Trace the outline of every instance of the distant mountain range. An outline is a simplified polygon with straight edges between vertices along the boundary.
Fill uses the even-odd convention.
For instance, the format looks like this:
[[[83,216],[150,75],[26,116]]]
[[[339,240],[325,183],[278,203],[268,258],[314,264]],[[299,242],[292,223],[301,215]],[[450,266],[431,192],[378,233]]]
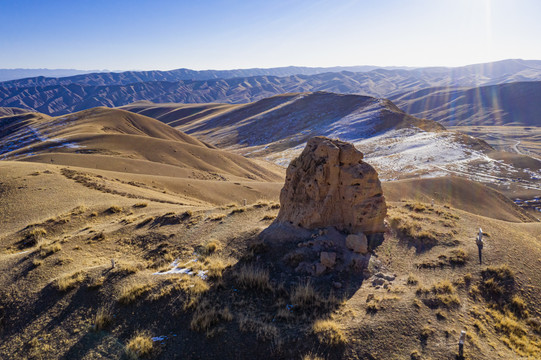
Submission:
[[[51,115],[60,115],[99,106],[116,107],[143,100],[159,103],[208,103],[212,102],[227,103],[248,103],[278,94],[321,91],[348,94],[356,94],[377,97],[389,97],[400,99],[399,95],[429,88],[469,88],[521,81],[541,81],[541,61],[529,60],[505,60],[497,62],[453,68],[384,69],[380,68],[362,72],[341,71],[345,68],[286,68],[219,71],[196,71],[184,69],[169,71],[156,71],[113,73],[98,73],[59,78],[38,77],[0,83],[0,107],[15,107],[28,109]],[[256,76],[241,77],[244,75],[260,74]],[[401,99],[400,106],[408,105]],[[263,73],[284,75],[286,76],[267,75]]]
[[[446,126],[499,125],[541,126],[541,82],[520,82],[503,84],[466,89],[438,88],[431,88],[410,92],[389,98],[401,109],[414,116],[438,121]]]
[[[330,72],[340,72],[344,71],[353,72],[365,72],[377,69],[409,69],[405,67],[352,66],[346,67],[304,67],[290,66],[288,67],[266,68],[238,69],[230,70],[193,70],[184,68],[167,71],[136,71],[114,72],[100,72],[90,71],[86,72],[80,71],[77,73],[62,75],[44,74],[32,75],[16,78],[3,86],[42,86],[75,84],[90,85],[124,85],[141,82],[158,81],[164,81],[173,82],[189,80],[199,81],[206,80],[241,78],[260,76],[276,76],[281,77],[295,75],[312,75]],[[40,69],[35,70],[38,74]],[[0,68],[0,75],[2,71]],[[49,70],[53,72],[56,70]]]
[[[7,81],[25,78],[46,76],[47,77],[65,77],[77,75],[81,74],[85,74],[98,72],[98,70],[88,70],[66,69],[48,69],[44,68],[36,69],[27,69],[17,68],[15,69],[0,69],[0,81]]]

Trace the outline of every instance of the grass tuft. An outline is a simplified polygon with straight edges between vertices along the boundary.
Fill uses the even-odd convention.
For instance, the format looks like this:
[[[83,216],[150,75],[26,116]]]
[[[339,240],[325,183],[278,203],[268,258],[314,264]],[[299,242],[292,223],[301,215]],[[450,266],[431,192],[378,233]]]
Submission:
[[[25,233],[23,238],[20,242],[19,248],[23,249],[26,248],[38,245],[47,235],[47,231],[43,228],[39,227],[34,227]]]
[[[227,215],[223,213],[216,213],[218,214],[214,214],[210,216],[209,215],[209,220],[214,221],[220,221],[224,219]]]
[[[77,272],[60,277],[53,282],[53,287],[59,291],[64,292],[74,288],[82,282],[85,278],[84,272],[79,271]]]
[[[125,350],[125,354],[128,359],[134,360],[138,359],[142,357],[147,357],[151,355],[153,348],[153,342],[150,333],[147,331],[139,331],[129,340],[126,346]]]
[[[420,282],[419,281],[418,277],[411,273],[408,276],[407,280],[407,284],[410,285],[416,285]]]
[[[265,291],[272,290],[269,279],[269,271],[258,267],[245,265],[241,268],[236,276],[238,285],[243,288],[248,289],[258,290]]]
[[[121,288],[118,300],[121,304],[128,304],[133,303],[137,299],[142,296],[146,293],[151,290],[152,286],[151,284],[139,283],[134,283],[125,285]]]
[[[212,327],[222,321],[231,321],[233,318],[233,316],[228,308],[219,309],[215,306],[211,306],[209,302],[205,301],[198,305],[196,310],[193,315],[192,319],[190,323],[190,327],[193,331],[202,332],[207,332],[207,336],[210,336],[214,333],[210,331]]]
[[[113,315],[111,309],[106,307],[102,307],[98,309],[94,318],[94,322],[92,328],[95,331],[99,331],[108,329],[112,323],[113,319]]]
[[[114,205],[110,207],[104,212],[111,214],[114,214],[119,213],[123,211],[123,208],[117,205]]]
[[[265,341],[274,341],[276,342],[279,338],[279,332],[277,327],[273,324],[262,321],[251,316],[245,315],[241,315],[238,320],[239,326],[240,331],[245,332],[251,333],[255,333],[258,340]]]
[[[39,249],[39,253],[41,257],[46,257],[62,250],[62,246],[58,243],[53,243],[55,244],[47,244],[41,245]]]
[[[337,322],[330,320],[318,320],[314,322],[312,327],[312,331],[317,337],[319,342],[327,345],[334,346],[343,345],[347,343],[347,339]]]

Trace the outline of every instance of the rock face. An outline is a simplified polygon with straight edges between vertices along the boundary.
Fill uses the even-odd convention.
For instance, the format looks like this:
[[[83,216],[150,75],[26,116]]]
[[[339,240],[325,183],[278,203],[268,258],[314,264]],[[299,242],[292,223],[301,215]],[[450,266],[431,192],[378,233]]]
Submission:
[[[337,140],[333,140],[323,137],[315,137],[309,140],[306,147],[300,156],[291,162],[287,170],[285,183],[280,196],[281,207],[275,223],[287,223],[306,229],[312,229],[333,226],[338,230],[352,234],[371,234],[385,232],[384,219],[386,215],[386,205],[378,175],[374,168],[362,160],[364,155],[351,144]]]
[[[364,254],[368,252],[368,241],[366,236],[362,233],[360,234],[351,234],[346,237],[346,247],[355,252]]]

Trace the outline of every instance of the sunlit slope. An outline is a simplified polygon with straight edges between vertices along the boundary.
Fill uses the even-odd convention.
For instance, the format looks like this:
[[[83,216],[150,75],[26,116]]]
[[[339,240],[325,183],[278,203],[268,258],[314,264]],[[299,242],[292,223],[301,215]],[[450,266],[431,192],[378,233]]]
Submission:
[[[40,114],[36,114],[6,117],[0,119],[3,132],[1,154],[4,159],[32,161],[51,163],[146,174],[201,178],[209,175],[224,176],[257,180],[275,180],[280,177],[277,173],[238,155],[219,150],[154,119],[118,109],[96,108],[65,116],[53,118]]]
[[[270,97],[253,103],[240,105],[196,104],[198,105],[137,103],[124,107],[128,110],[147,114],[163,121],[208,143],[254,158],[261,158],[285,166],[302,151],[308,138],[321,135],[351,142],[365,154],[365,159],[377,169],[383,180],[454,175],[493,185],[514,194],[525,189],[536,191],[540,189],[539,181],[541,174],[539,166],[532,166],[537,160],[513,158],[497,152],[486,141],[454,131],[448,131],[436,121],[416,118],[401,111],[391,101],[363,96],[317,92],[313,93],[293,93]]]
[[[383,182],[382,184],[387,201],[412,200],[430,204],[433,200],[435,204],[444,204],[481,216],[512,222],[537,222],[537,219],[526,212],[502,194],[492,189],[477,182],[457,177],[443,177],[439,178],[412,179],[389,182]]]
[[[152,113],[156,118],[175,126],[180,130],[186,132],[217,146],[250,152],[253,157],[255,152],[259,156],[292,148],[300,144],[304,144],[309,137],[320,135],[339,138],[349,141],[364,139],[393,129],[410,128],[439,131],[444,128],[433,122],[412,117],[401,111],[388,101],[365,96],[353,95],[345,95],[323,92],[313,93],[294,93],[275,96],[252,103],[234,106],[230,105],[202,104],[198,105],[138,103],[124,107],[128,110],[147,114]],[[219,106],[220,111],[210,114],[206,111],[190,112],[194,109],[215,109]]]
[[[161,103],[153,103],[149,101],[141,101],[126,105],[121,107],[122,109],[150,117],[156,119],[173,127],[180,127],[185,124],[189,124],[193,122],[201,121],[203,119],[210,118],[243,106],[245,105],[221,104],[216,103],[200,104]]]
[[[176,359],[179,353],[188,354],[187,358],[239,359],[256,357],[263,351],[279,358],[300,358],[307,354],[317,354],[329,359],[388,358],[406,359],[417,353],[439,359],[454,359],[460,331],[466,329],[469,335],[465,354],[471,359],[514,359],[529,349],[521,346],[523,339],[537,341],[539,337],[526,321],[540,317],[541,223],[520,222],[518,210],[486,188],[458,179],[403,180],[383,184],[389,207],[388,227],[383,244],[372,254],[370,272],[354,275],[358,282],[344,280],[332,270],[320,277],[279,272],[272,262],[265,261],[265,249],[254,251],[253,242],[258,233],[270,223],[279,210],[276,203],[282,182],[273,190],[260,188],[263,182],[246,181],[237,183],[220,181],[197,188],[225,198],[215,203],[190,200],[182,196],[181,186],[188,191],[198,180],[169,178],[18,161],[0,161],[0,218],[5,226],[0,227],[0,286],[4,324],[0,346],[0,358],[122,358],[126,343],[139,330],[165,339],[155,343],[158,358]],[[512,345],[498,323],[490,319],[498,308],[474,293],[482,289],[483,273],[487,266],[508,268],[514,271],[514,294],[521,298],[530,314],[528,319],[518,319],[516,328],[526,333]],[[297,304],[289,281],[311,281],[317,294],[316,301],[338,297],[340,305],[328,312],[315,306],[303,312],[288,310],[287,305]],[[238,275],[246,264],[268,270],[270,276],[288,279],[264,291],[239,287]],[[196,275],[158,274],[171,268],[172,264],[199,264],[207,271],[207,261],[228,261],[220,277],[203,280]],[[315,319],[331,319],[346,340],[343,346],[330,346],[318,340],[311,330]],[[198,313],[227,307],[232,316],[210,324],[203,331],[191,325]],[[430,247],[418,252],[414,245],[421,240],[398,233],[396,223],[420,226],[417,230],[433,241]],[[437,283],[451,283],[449,306],[429,301],[438,295],[431,290]],[[99,307],[108,307],[114,316],[105,330],[93,331]],[[479,266],[474,238],[480,226],[485,233],[484,264]],[[201,307],[185,306],[190,290],[203,284]],[[256,319],[258,328],[267,329],[272,341],[264,340],[246,326],[246,319]],[[46,231],[37,245],[22,245],[33,229]],[[124,300],[125,289],[144,288],[128,304]],[[59,280],[75,274],[82,275],[64,289],[58,287]],[[373,286],[377,272],[393,277],[382,286]],[[217,250],[205,259],[198,254],[215,243]],[[447,262],[453,251],[463,255],[459,263]],[[264,199],[245,196],[255,190],[267,195]],[[287,309],[286,318],[276,316],[280,308]],[[482,210],[480,214],[467,210],[477,206]],[[111,269],[111,259],[116,259],[116,267]],[[213,331],[210,341],[205,330]],[[332,285],[339,280],[341,289]]]

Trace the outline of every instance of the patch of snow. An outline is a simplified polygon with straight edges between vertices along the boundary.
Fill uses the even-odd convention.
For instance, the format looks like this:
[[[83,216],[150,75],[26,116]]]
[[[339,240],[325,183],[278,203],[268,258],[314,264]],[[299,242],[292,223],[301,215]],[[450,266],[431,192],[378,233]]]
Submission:
[[[171,268],[167,271],[161,272],[156,272],[152,275],[156,275],[179,274],[184,274],[188,275],[197,276],[204,280],[208,279],[208,270],[200,270],[195,272],[189,267],[185,266],[193,262],[197,262],[197,259],[193,259],[182,265],[185,267],[179,267],[179,259],[175,259],[169,266]]]

